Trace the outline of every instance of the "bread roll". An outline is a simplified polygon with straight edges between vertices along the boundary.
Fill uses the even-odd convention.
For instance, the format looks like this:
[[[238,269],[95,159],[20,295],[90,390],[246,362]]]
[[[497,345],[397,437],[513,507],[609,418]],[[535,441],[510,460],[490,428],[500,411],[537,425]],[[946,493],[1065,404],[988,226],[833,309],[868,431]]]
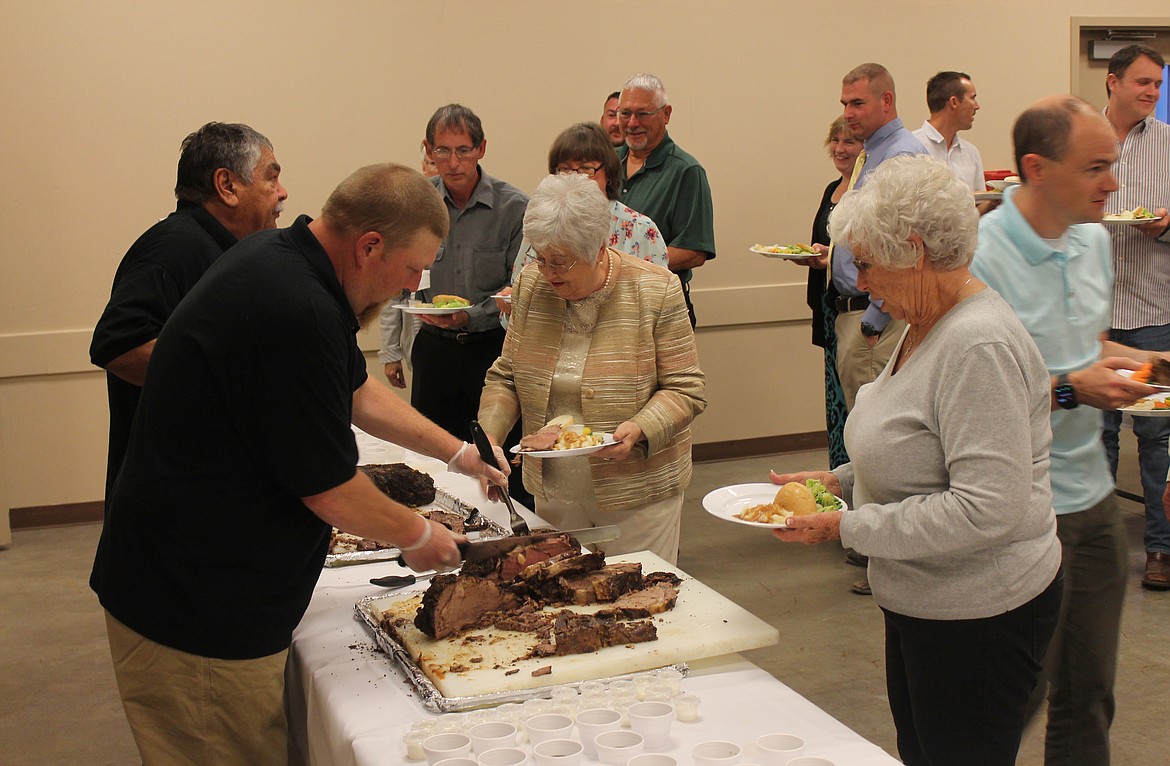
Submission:
[[[817,507],[815,499],[812,492],[805,484],[797,482],[789,482],[781,487],[774,500],[774,504],[795,516],[807,515],[816,513]]]

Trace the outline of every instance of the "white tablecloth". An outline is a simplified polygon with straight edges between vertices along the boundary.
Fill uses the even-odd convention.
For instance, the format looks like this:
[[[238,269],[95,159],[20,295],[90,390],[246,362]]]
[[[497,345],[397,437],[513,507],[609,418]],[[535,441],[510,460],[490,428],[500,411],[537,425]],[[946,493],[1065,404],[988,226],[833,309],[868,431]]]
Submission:
[[[324,569],[310,605],[293,638],[287,673],[290,734],[297,749],[310,766],[417,766],[406,760],[402,737],[413,722],[435,716],[423,708],[405,676],[376,648],[366,627],[355,617],[353,606],[360,597],[387,591],[368,584],[369,578],[402,571],[394,562]],[[826,757],[839,766],[889,766],[898,762],[755,665],[733,655],[692,664],[692,674],[683,680],[683,690],[701,697],[700,718],[695,722],[676,722],[672,729],[669,753],[686,765],[692,745],[706,739],[726,739],[747,746],[762,734],[777,732],[797,734],[806,740],[805,754]],[[439,462],[406,452],[358,433],[363,462],[405,462],[434,475],[437,485],[475,506],[506,526],[508,513],[502,504],[489,503],[474,481],[447,472]],[[746,764],[752,757],[750,749],[742,760]],[[522,509],[531,522],[537,518]]]

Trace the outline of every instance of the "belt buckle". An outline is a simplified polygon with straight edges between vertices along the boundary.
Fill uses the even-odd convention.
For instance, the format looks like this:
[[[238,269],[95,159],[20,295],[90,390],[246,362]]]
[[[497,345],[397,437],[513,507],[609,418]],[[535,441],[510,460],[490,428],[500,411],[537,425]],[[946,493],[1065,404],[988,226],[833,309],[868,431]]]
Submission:
[[[455,335],[456,341],[461,344],[466,344],[470,341],[471,337],[471,333],[467,331],[457,331]]]

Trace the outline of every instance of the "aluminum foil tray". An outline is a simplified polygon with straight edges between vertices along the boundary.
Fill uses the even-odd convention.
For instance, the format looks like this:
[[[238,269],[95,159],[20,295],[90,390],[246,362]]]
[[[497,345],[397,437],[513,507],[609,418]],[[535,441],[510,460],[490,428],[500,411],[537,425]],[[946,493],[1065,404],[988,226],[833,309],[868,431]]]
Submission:
[[[517,691],[504,691],[464,697],[444,697],[401,643],[381,627],[378,617],[371,608],[372,602],[383,600],[387,594],[381,593],[359,599],[355,605],[355,617],[369,628],[377,645],[400,667],[417,692],[424,708],[433,713],[459,712],[479,708],[490,707],[509,702],[520,702],[530,699],[551,697],[551,690],[557,686],[579,687],[584,681],[556,684]],[[636,676],[651,674],[653,669],[591,680],[606,682],[619,679],[631,679]],[[688,664],[680,662],[669,666],[686,676],[689,671]]]
[[[476,508],[467,504],[440,488],[436,488],[436,497],[433,503],[420,507],[419,510],[442,510],[462,515],[466,524],[473,525],[486,522],[486,527],[480,531],[467,533],[470,540],[490,540],[510,536],[509,530],[485,516]],[[402,553],[398,548],[393,547],[376,550],[326,554],[324,567],[335,567],[391,560],[396,558]]]

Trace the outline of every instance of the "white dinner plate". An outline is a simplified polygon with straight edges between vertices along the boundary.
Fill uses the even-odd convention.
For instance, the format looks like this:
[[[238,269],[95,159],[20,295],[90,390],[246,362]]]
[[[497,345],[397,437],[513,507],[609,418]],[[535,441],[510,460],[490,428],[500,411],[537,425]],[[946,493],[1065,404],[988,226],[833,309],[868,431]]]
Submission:
[[[1012,186],[1019,185],[1020,181],[1016,180],[996,179],[998,180],[990,180],[986,182],[987,186],[991,187],[992,190],[1001,192]]]
[[[981,192],[974,192],[974,197],[977,202],[986,201],[997,201],[1002,199],[1003,195],[1002,191],[983,191]]]
[[[1132,378],[1134,372],[1133,370],[1119,369],[1114,371],[1120,375],[1127,378]],[[1166,385],[1151,383],[1145,383],[1153,388],[1164,391],[1170,391],[1170,385]]]
[[[394,304],[392,308],[400,309],[405,313],[411,314],[430,315],[450,315],[465,310],[469,307],[445,308],[414,306],[403,304]]]
[[[556,458],[586,455],[590,454],[615,443],[611,434],[602,433],[603,444],[560,450],[551,450],[521,451],[519,445],[513,446],[510,451],[515,454],[531,457],[548,458]]]
[[[771,252],[753,245],[749,250],[754,253],[762,255],[766,257],[784,259],[797,260],[801,260],[809,258],[816,257],[817,253],[779,253]]]
[[[1153,402],[1163,402],[1170,398],[1170,393],[1162,393],[1153,395],[1142,399],[1129,407],[1121,408],[1120,411],[1139,417],[1170,417],[1170,408],[1164,409],[1152,409]]]
[[[1108,225],[1139,225],[1148,223],[1159,220],[1156,218],[1123,218],[1116,215],[1105,215],[1101,222]]]
[[[711,491],[702,500],[703,508],[713,515],[724,520],[759,528],[784,528],[785,524],[777,524],[747,521],[735,515],[757,505],[772,503],[780,486],[769,482],[767,483],[752,483],[733,485]],[[844,501],[838,498],[841,503],[840,511],[848,510]]]
[[[508,303],[512,303],[512,298],[511,294],[498,294],[498,293],[491,296],[493,299],[497,299],[502,300]]]

